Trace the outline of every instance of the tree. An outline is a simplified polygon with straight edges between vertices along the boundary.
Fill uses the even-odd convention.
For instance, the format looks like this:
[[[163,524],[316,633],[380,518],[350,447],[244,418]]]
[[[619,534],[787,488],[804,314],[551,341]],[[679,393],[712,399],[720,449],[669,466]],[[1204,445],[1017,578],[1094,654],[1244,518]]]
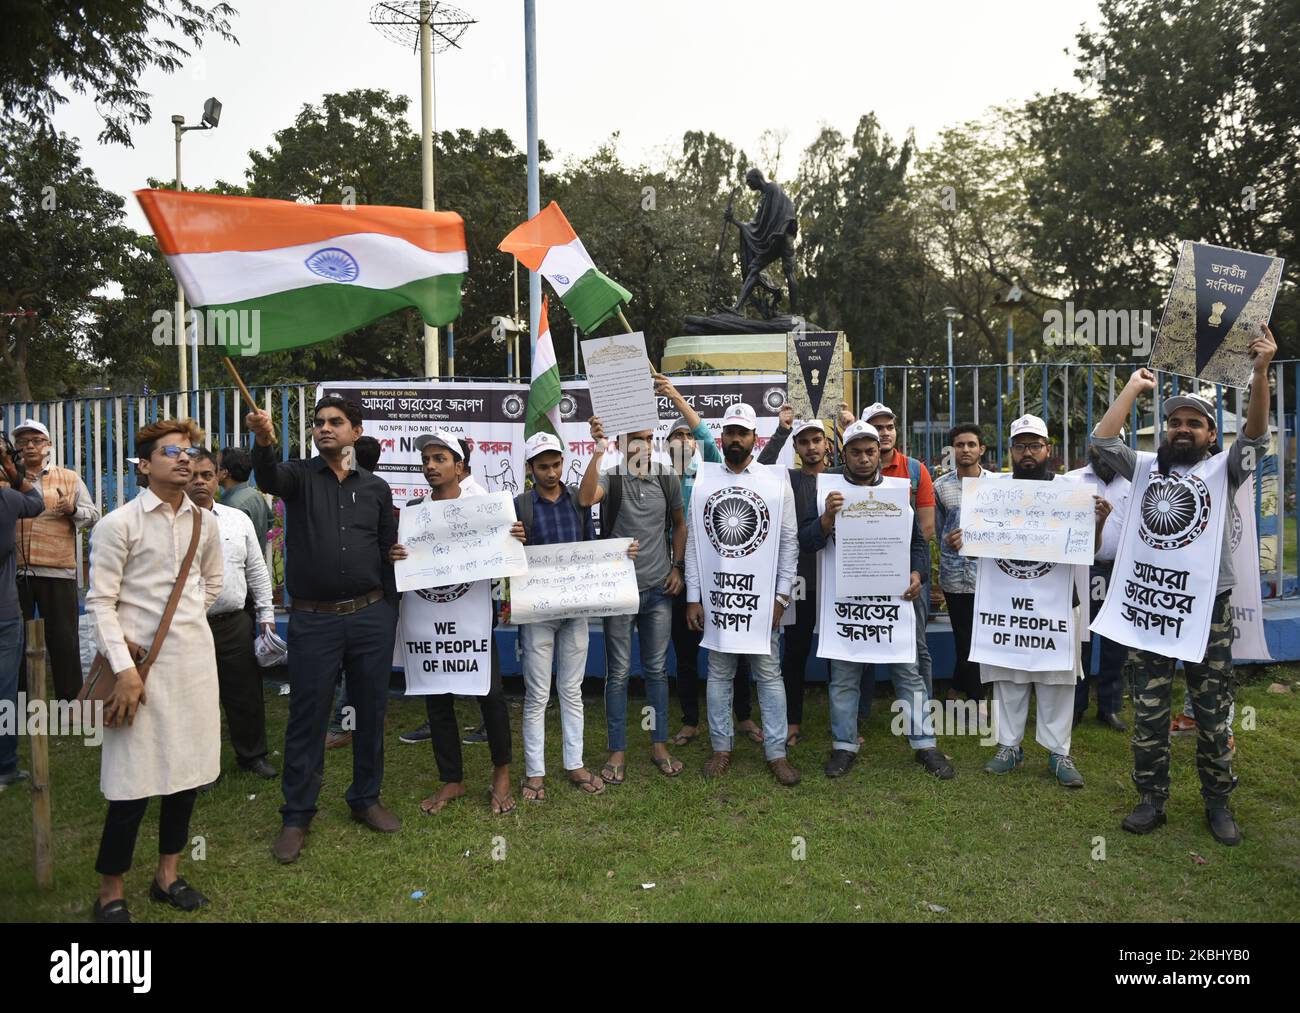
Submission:
[[[93,173],[81,164],[76,143],[64,135],[41,133],[33,128],[11,122],[0,126],[0,293],[0,354],[6,368],[2,394],[22,400],[72,393],[86,368],[95,291],[108,283],[121,248],[133,234],[121,224],[124,200],[100,188]]]
[[[47,133],[56,107],[68,100],[55,84],[64,80],[74,93],[92,95],[105,124],[98,140],[131,146],[130,127],[150,122],[149,94],[137,86],[143,74],[153,68],[172,74],[192,52],[179,42],[159,35],[167,30],[199,48],[210,34],[237,44],[228,19],[238,12],[224,2],[210,7],[185,0],[100,0],[92,5],[64,0],[28,1],[5,5],[6,30],[0,43],[0,109]]]

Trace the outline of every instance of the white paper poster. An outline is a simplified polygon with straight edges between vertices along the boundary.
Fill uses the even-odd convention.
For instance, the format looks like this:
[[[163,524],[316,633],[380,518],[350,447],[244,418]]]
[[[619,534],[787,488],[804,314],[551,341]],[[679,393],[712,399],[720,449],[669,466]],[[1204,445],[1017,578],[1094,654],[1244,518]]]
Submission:
[[[450,693],[482,697],[491,690],[491,645],[493,609],[490,580],[409,591],[402,595],[399,618],[396,663],[406,670],[406,695],[412,696]]]
[[[1230,614],[1233,625],[1232,655],[1234,661],[1267,661],[1271,659],[1266,640],[1263,613],[1256,518],[1255,481],[1252,474],[1238,489],[1232,503],[1229,534],[1233,570],[1235,581],[1230,598]]]
[[[585,369],[593,407],[593,414],[600,417],[607,437],[656,428],[659,420],[658,408],[643,332],[585,339],[581,342]]]
[[[886,479],[878,486],[853,485],[839,476],[818,475],[819,503],[824,507],[826,493],[837,490],[844,498],[844,504],[836,516],[834,529],[835,591],[836,597],[853,597],[867,595],[901,595],[910,586],[911,574],[910,551],[913,520],[909,484],[900,479],[897,485]]]
[[[634,562],[627,554],[632,539],[620,538],[524,547],[528,565],[527,573],[510,580],[511,623],[518,625],[545,620],[579,617],[595,618],[636,613],[639,608],[639,594]]]
[[[911,664],[917,661],[916,614],[914,604],[897,596],[836,597],[833,593],[835,540],[833,536],[818,554],[818,627],[817,656],[824,659],[866,663]]]
[[[1204,658],[1217,582],[1225,521],[1228,514],[1227,453],[1216,454],[1184,472],[1174,468],[1164,477],[1156,469],[1156,454],[1140,453],[1109,592],[1091,628],[1097,634],[1127,646],[1197,663]]]
[[[771,469],[759,468],[735,475],[725,465],[705,463],[699,469],[691,496],[690,543],[688,550],[696,553],[700,584],[698,591],[704,614],[703,648],[734,654],[769,654],[783,506],[782,480]]]
[[[962,555],[989,558],[1012,558],[1074,564],[1091,565],[1094,555],[1096,516],[1092,489],[1086,484],[1059,476],[1051,481],[1025,480],[990,475],[962,479],[961,519],[962,523]]]
[[[1031,560],[982,558],[978,560],[971,647],[969,657],[971,661],[1016,670],[1035,672],[1068,671],[1074,667],[1074,625],[1072,597],[1075,586],[1074,567],[1064,564]]]
[[[512,496],[496,491],[485,496],[463,497],[446,500],[425,500],[401,509],[398,540],[408,551],[408,558],[395,563],[397,590],[403,591],[442,586],[456,580],[471,581],[519,575],[527,571],[527,563],[523,544],[509,533],[516,519]]]

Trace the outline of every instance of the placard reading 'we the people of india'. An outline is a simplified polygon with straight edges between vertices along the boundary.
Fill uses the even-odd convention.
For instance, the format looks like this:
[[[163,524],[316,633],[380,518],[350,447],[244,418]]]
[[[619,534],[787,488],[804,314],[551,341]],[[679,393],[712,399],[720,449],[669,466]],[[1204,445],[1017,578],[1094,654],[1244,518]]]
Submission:
[[[989,476],[962,479],[962,555],[981,557],[1090,565],[1094,555],[1096,509],[1091,487],[1084,483],[1062,479],[1039,481]]]
[[[643,332],[583,340],[581,345],[594,414],[600,417],[606,436],[656,429],[659,421],[657,402]]]
[[[1261,325],[1268,323],[1280,283],[1284,262],[1279,258],[1184,240],[1148,367],[1235,387],[1249,387],[1253,367],[1248,351],[1249,343],[1261,333]]]
[[[516,519],[512,496],[497,491],[484,496],[460,497],[448,500],[425,500],[403,508],[400,512],[398,542],[407,549],[408,557],[395,563],[396,586],[400,592],[523,574],[528,570],[524,546],[509,533]]]

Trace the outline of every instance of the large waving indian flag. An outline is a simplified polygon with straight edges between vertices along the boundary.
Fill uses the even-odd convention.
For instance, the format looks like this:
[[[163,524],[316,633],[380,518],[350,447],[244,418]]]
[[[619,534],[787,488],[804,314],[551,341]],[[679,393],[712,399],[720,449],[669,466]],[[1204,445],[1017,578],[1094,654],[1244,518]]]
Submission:
[[[553,200],[546,208],[511,232],[499,245],[500,250],[512,254],[526,267],[543,275],[554,289],[578,327],[589,334],[604,321],[619,312],[622,304],[631,300],[631,293],[597,269],[582,243],[558,205]]]
[[[301,346],[344,334],[403,307],[414,306],[430,326],[446,325],[459,315],[461,279],[468,269],[463,220],[458,214],[392,206],[305,205],[287,201],[145,189],[136,193],[161,249],[192,307],[218,311],[259,311],[260,350],[266,352]]]

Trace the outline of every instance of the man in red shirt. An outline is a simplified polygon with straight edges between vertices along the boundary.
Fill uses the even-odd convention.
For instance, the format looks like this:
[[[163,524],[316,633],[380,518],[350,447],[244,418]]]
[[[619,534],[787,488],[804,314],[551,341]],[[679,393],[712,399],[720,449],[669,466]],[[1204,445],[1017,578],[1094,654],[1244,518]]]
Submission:
[[[877,402],[864,409],[862,419],[875,427],[879,434],[880,444],[881,472],[883,476],[906,479],[910,482],[910,499],[922,534],[928,546],[935,537],[935,498],[931,476],[925,465],[916,459],[910,459],[897,448],[898,437],[895,413],[885,404]],[[918,626],[918,668],[926,686],[927,693],[933,698],[931,659],[926,640],[926,630],[930,601],[931,573],[928,567],[923,576],[922,593],[914,601]],[[864,716],[870,712],[870,694],[863,693]]]

